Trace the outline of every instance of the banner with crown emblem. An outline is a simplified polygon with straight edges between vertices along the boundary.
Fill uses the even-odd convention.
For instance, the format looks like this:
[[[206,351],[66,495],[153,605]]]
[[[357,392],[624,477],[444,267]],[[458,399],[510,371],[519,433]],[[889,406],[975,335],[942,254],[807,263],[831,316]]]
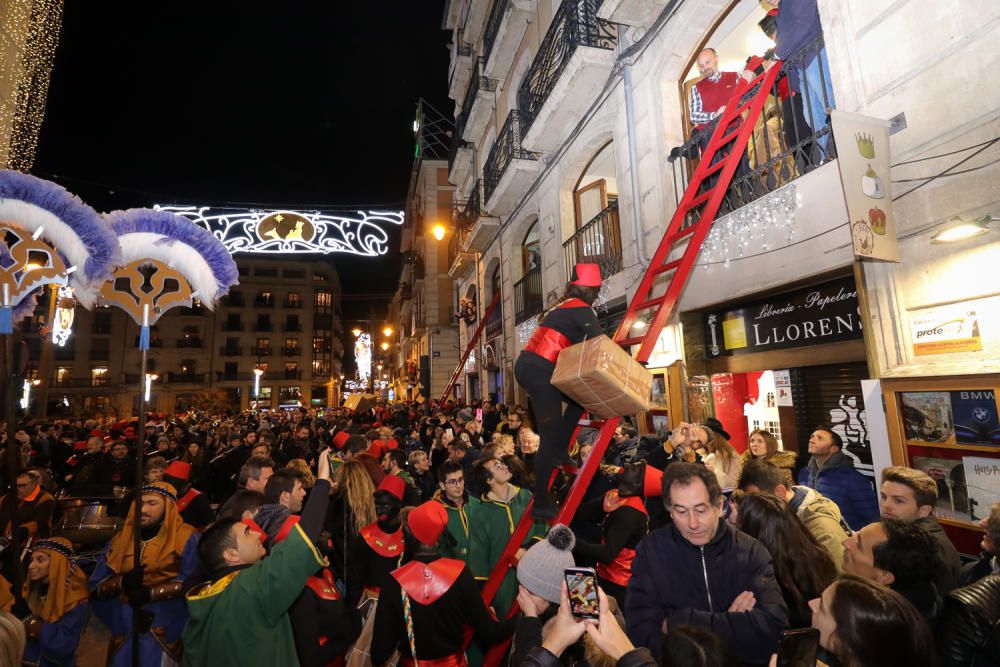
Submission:
[[[849,216],[855,256],[862,259],[873,259],[900,262],[892,204],[892,189],[890,173],[889,121],[836,110],[832,110],[832,126],[845,199]]]

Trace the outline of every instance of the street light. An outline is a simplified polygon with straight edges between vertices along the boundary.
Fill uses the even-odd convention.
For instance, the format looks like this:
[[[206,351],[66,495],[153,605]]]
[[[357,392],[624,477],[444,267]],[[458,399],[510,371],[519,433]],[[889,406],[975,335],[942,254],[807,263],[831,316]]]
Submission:
[[[431,230],[432,234],[437,241],[442,241],[447,232],[447,230],[445,226],[439,223],[433,225]]]
[[[253,409],[257,410],[257,403],[260,402],[260,376],[264,374],[264,368],[253,368]]]
[[[145,401],[149,402],[151,398],[151,386],[152,382],[158,379],[158,374],[154,373],[147,373],[145,377]]]
[[[389,349],[390,345],[388,342],[385,342],[381,343],[381,348],[383,351],[387,351]]]
[[[391,326],[387,326],[382,329],[384,336],[388,337],[392,336],[394,332],[393,328]]]
[[[354,328],[353,330],[352,328],[352,333],[356,338],[361,336],[360,335],[364,332],[359,328]]]

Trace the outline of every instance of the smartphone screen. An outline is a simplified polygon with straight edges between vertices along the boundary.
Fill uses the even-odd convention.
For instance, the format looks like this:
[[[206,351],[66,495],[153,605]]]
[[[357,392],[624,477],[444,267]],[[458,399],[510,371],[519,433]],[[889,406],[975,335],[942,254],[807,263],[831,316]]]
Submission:
[[[449,427],[449,428],[446,429],[446,433],[451,437],[453,437],[454,436],[453,429]]]
[[[476,421],[481,422],[483,421],[483,409],[481,408],[477,408],[475,417]]]
[[[819,630],[812,628],[786,630],[782,632],[779,643],[777,667],[814,667],[817,663],[817,655],[820,635]]]
[[[596,574],[593,568],[567,568],[564,572],[571,612],[575,618],[599,619],[599,607]]]

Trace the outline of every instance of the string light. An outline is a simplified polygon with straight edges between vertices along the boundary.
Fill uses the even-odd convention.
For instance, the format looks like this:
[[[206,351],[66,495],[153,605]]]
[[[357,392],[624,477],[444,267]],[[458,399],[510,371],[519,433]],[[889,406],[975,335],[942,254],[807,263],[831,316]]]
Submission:
[[[717,220],[706,237],[700,256],[700,264],[722,263],[727,268],[731,260],[761,251],[766,252],[791,242],[799,199],[795,184],[792,183]]]
[[[372,343],[370,334],[366,333],[362,333],[357,339],[355,343],[355,356],[358,375],[361,384],[365,386],[368,382],[372,372]]]
[[[7,77],[5,94],[0,99],[0,135],[6,135],[7,141],[0,141],[0,163],[9,168],[27,172],[33,166],[39,131],[44,115],[50,76],[60,31],[63,8],[63,0],[12,0],[4,4],[2,29],[0,33],[0,71]]]

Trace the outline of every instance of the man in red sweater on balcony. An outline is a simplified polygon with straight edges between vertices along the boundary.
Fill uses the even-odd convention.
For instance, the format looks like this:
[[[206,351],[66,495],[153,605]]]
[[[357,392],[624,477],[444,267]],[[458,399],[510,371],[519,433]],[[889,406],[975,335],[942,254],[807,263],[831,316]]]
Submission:
[[[741,76],[750,77],[751,73],[724,72],[719,71],[718,56],[714,48],[706,48],[699,53],[696,62],[699,71],[703,78],[691,88],[689,104],[689,118],[698,138],[698,144],[702,153],[706,150],[711,135],[715,128],[715,120],[724,112],[728,102],[735,92]],[[748,172],[749,166],[744,152],[733,178],[735,181]],[[714,186],[718,179],[718,172],[706,179],[703,190]],[[718,151],[712,161],[712,165],[724,158],[730,151],[724,148]],[[729,210],[733,210],[747,202],[729,202]],[[720,212],[726,209],[725,201]]]

